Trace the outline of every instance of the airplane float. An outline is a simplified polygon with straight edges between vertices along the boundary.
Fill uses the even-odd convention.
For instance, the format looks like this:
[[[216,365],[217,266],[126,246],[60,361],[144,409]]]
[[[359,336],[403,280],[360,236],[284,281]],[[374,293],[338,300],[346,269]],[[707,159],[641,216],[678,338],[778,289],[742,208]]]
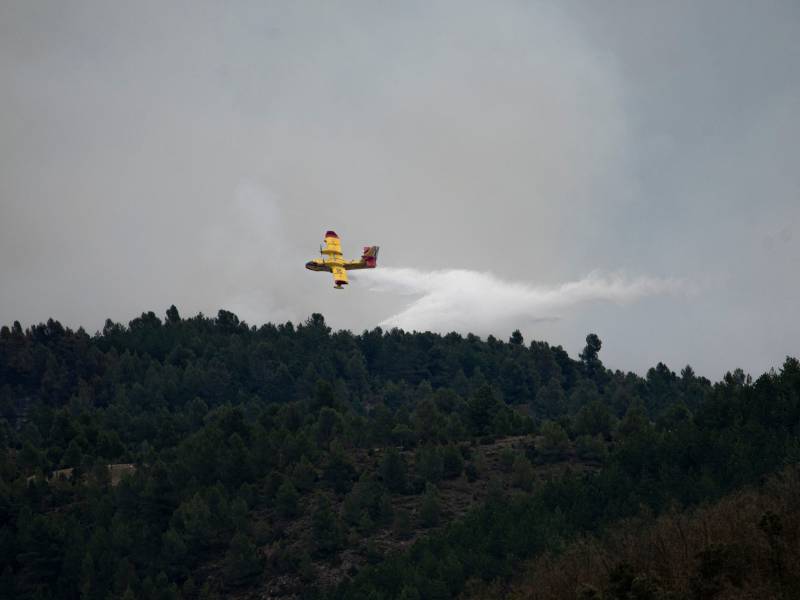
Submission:
[[[325,244],[320,246],[321,259],[315,259],[306,263],[306,268],[313,271],[320,271],[331,272],[333,276],[335,289],[343,289],[343,286],[348,284],[347,270],[352,270],[376,268],[379,246],[365,246],[360,260],[344,260],[339,237],[334,231],[327,231],[324,240]]]

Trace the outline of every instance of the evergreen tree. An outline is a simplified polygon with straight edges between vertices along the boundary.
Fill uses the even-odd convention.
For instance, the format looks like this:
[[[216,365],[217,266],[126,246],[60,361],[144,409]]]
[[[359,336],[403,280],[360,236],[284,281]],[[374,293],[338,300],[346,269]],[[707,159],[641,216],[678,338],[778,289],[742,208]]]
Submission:
[[[226,585],[232,587],[238,587],[258,576],[263,571],[263,565],[255,546],[247,536],[238,531],[232,539],[225,557],[224,572]]]
[[[83,454],[79,445],[74,438],[69,444],[69,445],[61,460],[61,466],[65,468],[68,467],[79,467],[83,460]]]
[[[453,445],[449,445],[444,448],[442,455],[443,463],[443,477],[446,479],[453,479],[459,477],[463,470],[463,459],[461,453],[457,447]]]
[[[468,404],[468,417],[473,435],[485,435],[491,431],[493,419],[499,409],[499,405],[491,388],[487,385],[483,385],[474,393]]]
[[[541,438],[537,444],[537,450],[542,458],[547,462],[553,462],[562,460],[566,457],[569,450],[569,439],[567,434],[559,424],[552,421],[546,421],[542,426],[540,432]]]
[[[607,405],[599,400],[594,400],[581,408],[576,416],[574,430],[579,435],[587,435],[592,436],[601,435],[609,439],[615,425],[613,416]]]
[[[175,325],[180,323],[180,315],[178,310],[175,305],[171,305],[169,309],[166,312],[166,323],[170,325]]]
[[[606,444],[601,436],[592,437],[588,435],[584,435],[576,438],[576,453],[581,460],[602,463],[607,458],[608,452]]]
[[[581,360],[587,376],[591,379],[595,379],[603,373],[604,368],[599,358],[599,352],[602,346],[600,338],[595,333],[589,333],[586,338],[586,345],[580,355]]]
[[[275,504],[279,515],[284,518],[290,519],[299,515],[299,495],[296,488],[290,480],[285,480],[278,489],[276,496]]]
[[[336,493],[341,494],[347,493],[351,489],[357,473],[355,468],[352,463],[347,457],[341,444],[335,444],[332,448],[323,470],[322,478],[326,484],[330,486]]]
[[[413,534],[413,530],[410,513],[406,510],[403,509],[396,511],[393,527],[393,533],[396,538],[400,540],[405,540],[410,538]]]
[[[168,567],[172,575],[178,577],[186,575],[187,547],[181,535],[171,527],[162,537],[162,552],[164,565]]]
[[[343,546],[344,538],[343,528],[338,516],[334,514],[327,499],[323,498],[319,503],[312,517],[312,530],[315,553],[319,556],[327,556],[337,551]]]
[[[441,510],[438,491],[435,485],[428,483],[426,485],[425,492],[422,497],[419,515],[420,525],[426,528],[434,527],[439,524],[441,514]]]
[[[136,596],[132,589],[131,588],[127,588],[122,596],[122,600],[136,600]]]
[[[427,446],[417,450],[415,457],[415,469],[418,476],[425,482],[437,483],[443,478],[443,460],[441,452],[438,446]]]
[[[313,489],[317,477],[316,470],[304,453],[299,462],[294,468],[292,472],[292,481],[299,492],[307,492]]]
[[[503,472],[510,473],[512,469],[515,459],[517,456],[513,449],[506,447],[500,452],[499,457],[499,461],[500,467]]]
[[[527,365],[521,364],[518,359],[508,358],[504,362],[501,368],[500,379],[501,388],[506,402],[512,404],[521,404],[529,401],[532,395],[534,384],[532,374],[526,368]]]
[[[532,490],[533,484],[534,470],[529,460],[523,455],[517,455],[514,460],[511,471],[512,473],[512,482],[514,486],[527,491]]]
[[[407,486],[407,467],[403,458],[394,448],[390,448],[386,453],[380,467],[381,477],[388,490],[394,493],[405,493]]]

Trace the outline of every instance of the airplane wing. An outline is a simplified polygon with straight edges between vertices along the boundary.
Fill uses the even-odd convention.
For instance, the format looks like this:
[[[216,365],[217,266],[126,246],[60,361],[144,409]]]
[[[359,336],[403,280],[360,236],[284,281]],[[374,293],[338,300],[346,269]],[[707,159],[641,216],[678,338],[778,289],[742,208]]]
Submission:
[[[344,261],[343,267],[347,270],[355,270],[371,268],[365,262],[361,261]]]
[[[333,231],[326,232],[324,240],[325,244],[321,249],[321,253],[331,258],[340,258],[342,255],[341,242],[337,234]]]
[[[327,265],[326,265],[322,259],[313,259],[315,260],[308,261],[305,265],[307,269],[314,271],[325,271],[330,272],[331,268]]]

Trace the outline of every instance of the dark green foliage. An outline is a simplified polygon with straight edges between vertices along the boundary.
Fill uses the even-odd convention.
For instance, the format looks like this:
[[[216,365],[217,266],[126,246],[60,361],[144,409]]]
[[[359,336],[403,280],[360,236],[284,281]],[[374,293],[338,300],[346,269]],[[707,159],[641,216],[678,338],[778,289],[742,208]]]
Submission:
[[[585,461],[593,463],[603,463],[606,459],[608,455],[607,445],[600,436],[593,437],[588,435],[584,435],[577,438],[575,442],[576,453],[579,458]]]
[[[512,474],[512,481],[513,485],[523,490],[528,491],[532,490],[533,484],[534,471],[532,465],[526,456],[520,454],[515,457],[511,470]]]
[[[327,445],[335,436],[340,435],[343,426],[341,417],[338,412],[325,405],[320,411],[316,428],[317,442],[322,445]]]
[[[463,470],[463,460],[461,452],[455,445],[448,445],[442,450],[443,472],[443,477],[446,479],[453,479],[459,477]]]
[[[467,414],[472,434],[478,436],[485,435],[492,432],[492,428],[495,416],[499,410],[499,404],[490,386],[484,384],[480,386],[470,399],[467,408]]]
[[[645,436],[651,430],[652,426],[645,409],[641,402],[631,403],[624,417],[619,423],[617,433],[620,438],[631,438],[639,436]]]
[[[414,431],[416,439],[426,443],[436,440],[443,437],[445,428],[445,420],[432,396],[430,386],[426,381],[427,389],[419,390],[425,395],[418,404],[413,416]]]
[[[75,439],[72,439],[66,451],[61,459],[61,467],[80,467],[82,462],[83,456],[80,446]]]
[[[566,412],[566,397],[560,383],[556,378],[552,378],[547,384],[540,389],[535,399],[532,403],[532,407],[536,414],[543,418],[553,419],[558,417]]]
[[[425,491],[422,497],[419,512],[419,520],[421,526],[426,528],[433,527],[439,524],[441,516],[441,509],[438,491],[435,485],[428,483],[426,486]]]
[[[343,506],[343,518],[351,525],[358,526],[369,523],[370,527],[377,525],[382,525],[390,523],[392,516],[391,504],[387,492],[383,487],[374,477],[364,474],[345,498]]]
[[[599,400],[595,400],[583,405],[580,409],[575,419],[574,427],[573,427],[575,434],[592,436],[601,435],[609,439],[614,428],[614,421],[613,416],[607,405]]]
[[[415,469],[418,477],[425,482],[437,483],[442,479],[444,471],[443,458],[442,453],[438,446],[427,446],[417,450],[415,457]]]
[[[233,587],[238,587],[246,583],[259,575],[263,569],[263,564],[257,553],[255,545],[243,533],[236,533],[232,539],[225,557],[225,563],[224,572],[226,585]]]
[[[534,377],[533,372],[528,364],[509,357],[501,366],[500,377],[500,384],[504,399],[510,404],[520,404],[528,402],[531,398],[537,386]]]
[[[341,548],[344,542],[344,532],[342,524],[338,516],[332,510],[329,502],[323,498],[312,515],[312,528],[313,542],[315,553],[320,556],[326,556],[335,552]]]
[[[595,333],[590,333],[586,338],[586,345],[580,356],[584,368],[588,376],[593,379],[602,374],[603,368],[602,363],[599,358],[599,352],[603,343]]]
[[[393,533],[397,539],[404,540],[409,538],[413,533],[413,529],[411,517],[408,511],[404,510],[399,510],[395,512],[395,517],[393,527]]]
[[[211,598],[223,591],[203,580],[212,564],[219,565],[216,582],[244,586],[260,579],[251,557],[269,542],[280,549],[277,572],[301,573],[310,583],[316,569],[281,538],[293,527],[287,520],[301,518],[324,534],[314,553],[331,557],[346,543],[339,537],[337,510],[354,531],[375,532],[393,525],[398,538],[406,535],[404,512],[393,515],[390,495],[426,491],[421,497],[394,499],[416,503],[427,524],[435,522],[436,492],[424,482],[440,482],[444,490],[464,469],[467,482],[478,480],[477,457],[462,456],[457,448],[532,432],[541,423],[534,460],[552,462],[581,459],[604,467],[600,473],[558,479],[511,500],[498,493],[442,539],[436,534],[405,558],[381,558],[380,577],[368,584],[384,596],[448,597],[459,592],[466,577],[494,578],[507,575],[512,561],[550,547],[549,543],[631,514],[643,505],[657,511],[674,502],[688,504],[704,501],[800,458],[800,362],[788,357],[781,370],[753,379],[736,369],[714,386],[687,367],[678,376],[661,363],[644,377],[605,370],[599,358],[600,340],[591,334],[578,362],[560,348],[536,341],[527,346],[517,331],[506,344],[496,338],[373,330],[360,335],[331,331],[320,314],[301,324],[250,326],[228,311],[185,319],[171,306],[164,321],[149,311],[125,326],[109,321],[96,336],[68,329],[52,320],[25,330],[17,323],[0,329],[0,529],[1,595],[23,598],[175,597],[190,572],[196,578],[186,595]],[[524,489],[531,478],[521,450],[510,461],[511,482]],[[708,556],[708,573],[726,573],[727,558]],[[46,481],[53,469],[73,466],[72,480]],[[108,463],[132,463],[124,480],[109,472]],[[330,512],[317,503],[323,494],[331,499]],[[394,582],[396,565],[405,578]]]
[[[506,473],[511,472],[512,467],[515,459],[517,455],[512,448],[504,448],[500,453],[499,458],[499,462],[501,470]]]
[[[338,494],[342,494],[346,493],[351,489],[357,473],[355,468],[352,463],[347,457],[340,444],[333,447],[330,453],[323,469],[322,479],[328,485]]]
[[[287,480],[279,487],[276,495],[275,504],[279,515],[284,518],[290,519],[299,515],[299,495],[296,488],[291,481]]]
[[[395,448],[389,448],[381,464],[380,471],[383,482],[387,489],[394,493],[405,493],[407,488],[407,466],[404,459]]]
[[[313,466],[306,456],[304,454],[299,462],[294,468],[292,472],[292,481],[295,487],[301,492],[307,492],[313,489],[317,475]]]
[[[536,448],[540,457],[546,462],[553,462],[562,460],[566,457],[569,450],[569,438],[562,426],[555,422],[551,421],[546,421],[542,426],[540,430],[541,439]]]

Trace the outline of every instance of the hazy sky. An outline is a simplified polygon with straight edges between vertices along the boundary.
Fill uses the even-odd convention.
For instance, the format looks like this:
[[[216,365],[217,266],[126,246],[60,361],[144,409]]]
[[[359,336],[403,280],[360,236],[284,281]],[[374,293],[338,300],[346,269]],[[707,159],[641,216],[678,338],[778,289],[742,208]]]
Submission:
[[[756,375],[800,350],[800,2],[791,1],[549,2],[374,2],[149,2],[2,0],[0,4],[0,322],[31,324],[51,317],[95,331],[107,317],[125,322],[147,309],[162,313],[174,302],[184,315],[230,309],[251,323],[302,319],[321,311],[333,327],[455,330],[507,338],[514,328],[577,353],[591,330],[603,339],[602,359],[611,367],[642,372],[660,360],[677,370],[688,363],[714,380],[737,365]],[[339,232],[349,258],[367,244],[381,245],[378,270],[355,274],[347,291],[333,291],[330,276],[303,270],[329,227]]]

